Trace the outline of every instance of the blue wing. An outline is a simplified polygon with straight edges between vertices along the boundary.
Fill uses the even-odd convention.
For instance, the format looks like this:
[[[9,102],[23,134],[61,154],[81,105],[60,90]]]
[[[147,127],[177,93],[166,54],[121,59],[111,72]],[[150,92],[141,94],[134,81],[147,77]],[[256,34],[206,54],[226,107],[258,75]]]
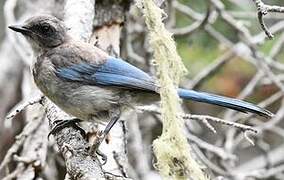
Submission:
[[[116,86],[127,88],[138,89],[150,91],[156,91],[156,86],[154,80],[147,74],[141,70],[130,64],[120,59],[114,58],[108,58],[105,63],[100,65],[87,63],[77,64],[64,68],[57,69],[57,75],[60,77],[65,79],[69,81],[75,81],[87,84],[93,85]]]
[[[74,81],[86,84],[92,85],[113,86],[150,91],[158,93],[158,88],[153,79],[147,74],[141,70],[124,61],[120,59],[113,58],[109,58],[105,63],[100,65],[85,63],[79,64],[75,64],[68,67],[57,69],[57,75],[62,78],[66,79],[68,81]],[[183,99],[191,100],[206,103],[212,104],[225,107],[243,112],[251,112],[263,116],[270,117],[274,115],[270,112],[253,104],[247,102],[235,99],[202,92],[197,92],[192,90],[180,89],[178,91],[179,96]]]

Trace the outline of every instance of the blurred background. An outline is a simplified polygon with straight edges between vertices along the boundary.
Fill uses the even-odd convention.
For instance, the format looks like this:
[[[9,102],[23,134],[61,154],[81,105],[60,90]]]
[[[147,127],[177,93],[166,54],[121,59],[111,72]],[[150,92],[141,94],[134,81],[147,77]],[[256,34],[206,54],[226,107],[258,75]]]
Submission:
[[[284,180],[284,125],[283,121],[284,111],[283,97],[284,87],[284,53],[283,49],[284,37],[284,13],[268,13],[264,18],[265,23],[274,35],[273,39],[269,40],[261,28],[258,18],[255,4],[253,0],[171,0],[161,5],[167,15],[164,20],[167,28],[173,33],[179,53],[188,70],[188,74],[180,84],[184,87],[247,100],[266,108],[276,114],[275,118],[267,119],[237,112],[210,105],[188,102],[184,104],[184,111],[193,114],[209,115],[231,121],[253,126],[258,130],[258,134],[249,134],[250,138],[255,142],[254,147],[245,139],[242,131],[229,126],[213,123],[217,133],[215,134],[204,125],[196,121],[186,121],[187,127],[188,139],[192,146],[192,151],[198,161],[205,167],[205,171],[211,178],[236,179],[280,179]],[[43,12],[48,11],[62,18],[62,1],[51,0],[49,4],[35,0],[11,0],[4,11],[5,0],[0,0],[0,120],[0,160],[2,160],[15,140],[16,135],[20,133],[28,122],[23,112],[14,119],[10,128],[4,128],[4,118],[11,109],[29,93],[24,82],[28,72],[27,59],[31,58],[31,53],[28,49],[20,50],[25,40],[8,33],[7,25],[11,22],[20,22],[29,17],[36,11]],[[152,64],[152,51],[147,41],[148,36],[144,21],[138,9],[132,3],[125,13],[125,22],[122,28],[121,49],[121,56],[150,74],[154,74],[154,68]],[[157,115],[149,113],[139,113],[138,118],[138,130],[140,135],[141,147],[137,148],[137,140],[135,135],[128,138],[129,161],[132,168],[135,179],[152,179],[159,178],[152,165],[153,156],[150,143],[161,133],[161,124]],[[46,158],[49,165],[57,168],[40,170],[37,176],[46,179],[62,179],[65,173],[63,160],[53,147],[54,143],[50,142],[47,149],[48,154]],[[267,0],[262,2],[272,5],[284,6],[284,2],[280,0]],[[145,162],[144,167],[139,167],[140,159],[134,155],[140,153]],[[9,165],[10,169],[15,169],[17,162],[11,162]],[[13,5],[14,20],[10,15],[9,9]],[[23,146],[13,153],[21,153]],[[137,132],[130,128],[130,134]],[[2,171],[0,177],[6,175]],[[52,172],[53,176],[47,175]]]

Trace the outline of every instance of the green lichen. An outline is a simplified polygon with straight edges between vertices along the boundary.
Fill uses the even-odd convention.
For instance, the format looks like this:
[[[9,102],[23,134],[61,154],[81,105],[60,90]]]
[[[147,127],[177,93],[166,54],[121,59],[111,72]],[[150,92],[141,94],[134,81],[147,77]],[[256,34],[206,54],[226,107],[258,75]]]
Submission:
[[[154,58],[157,65],[157,71],[160,85],[161,105],[161,109],[163,124],[163,131],[161,136],[153,142],[153,149],[157,159],[156,167],[157,167],[164,179],[187,179],[202,180],[207,179],[203,173],[199,165],[190,155],[190,147],[185,136],[183,119],[177,115],[182,113],[180,104],[180,100],[176,91],[181,77],[187,72],[185,67],[182,62],[180,57],[177,52],[175,42],[172,37],[172,34],[167,31],[162,21],[162,15],[165,13],[151,0],[139,0],[136,5],[141,8],[145,17],[146,24],[149,30],[150,44],[154,51]]]

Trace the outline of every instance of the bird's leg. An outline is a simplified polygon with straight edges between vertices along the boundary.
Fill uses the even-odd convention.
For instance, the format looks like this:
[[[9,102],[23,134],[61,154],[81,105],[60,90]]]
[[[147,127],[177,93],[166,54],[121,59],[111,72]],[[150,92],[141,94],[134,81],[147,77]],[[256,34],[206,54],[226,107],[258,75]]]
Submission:
[[[98,134],[98,140],[96,144],[96,147],[100,147],[99,146],[105,138],[110,131],[111,129],[119,119],[120,117],[121,112],[118,108],[118,110],[112,111],[110,117],[111,115],[111,119],[110,121],[102,132]]]
[[[81,122],[83,120],[81,120],[77,118],[72,118],[74,119],[66,120],[57,120],[55,121],[56,125],[52,128],[48,135],[48,139],[52,133],[52,135],[53,135],[60,131],[61,130],[66,127],[72,127],[80,131],[81,135],[85,138],[86,138],[86,134],[85,132],[77,123]]]
[[[105,128],[103,132],[103,134],[104,138],[105,138],[112,128],[116,123],[119,119],[121,114],[121,113],[120,109],[118,109],[112,112],[111,113],[111,119],[110,121]]]
[[[103,131],[98,134],[98,138],[96,142],[93,146],[92,149],[95,150],[98,155],[102,157],[103,163],[104,165],[107,161],[107,156],[101,152],[98,148],[103,141],[106,137],[110,131],[111,129],[118,120],[119,120],[121,113],[120,109],[116,109],[118,110],[112,111],[110,117],[111,115],[111,119],[110,121],[107,125]]]

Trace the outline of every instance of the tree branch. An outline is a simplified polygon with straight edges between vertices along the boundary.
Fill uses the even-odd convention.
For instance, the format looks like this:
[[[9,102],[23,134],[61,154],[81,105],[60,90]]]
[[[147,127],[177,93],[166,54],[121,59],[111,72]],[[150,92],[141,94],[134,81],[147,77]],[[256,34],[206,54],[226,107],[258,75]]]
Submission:
[[[262,1],[263,0],[253,0],[257,8],[257,13],[259,22],[261,26],[261,27],[269,39],[272,39],[274,37],[272,33],[269,30],[264,22],[263,17],[269,12],[271,12],[284,13],[284,7],[278,6],[272,5],[274,6],[264,4]]]

